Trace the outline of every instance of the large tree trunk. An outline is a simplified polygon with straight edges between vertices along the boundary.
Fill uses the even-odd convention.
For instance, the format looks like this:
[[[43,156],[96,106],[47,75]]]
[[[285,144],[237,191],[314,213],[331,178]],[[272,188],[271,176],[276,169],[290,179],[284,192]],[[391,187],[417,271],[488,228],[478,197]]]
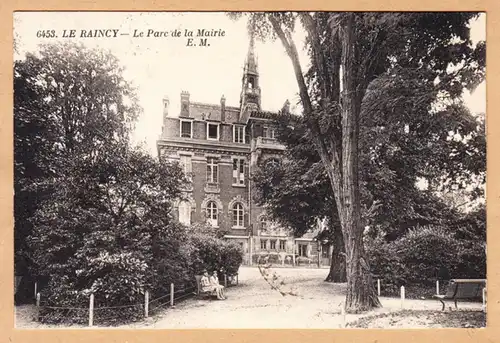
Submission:
[[[340,91],[340,102],[342,137],[338,137],[334,134],[326,137],[321,132],[320,125],[313,115],[314,111],[301,68],[297,50],[290,33],[283,31],[277,18],[270,16],[271,23],[276,33],[282,42],[292,62],[305,114],[310,118],[307,122],[312,132],[314,143],[330,180],[341,223],[342,231],[346,253],[346,272],[347,280],[346,311],[351,313],[366,310],[381,306],[373,285],[369,267],[364,250],[358,175],[358,161],[359,111],[364,90],[361,84],[357,82],[356,75],[358,68],[354,49],[356,44],[354,28],[354,13],[347,13],[339,25],[332,25],[332,30],[336,31],[340,28],[342,84]],[[322,53],[319,48],[320,44],[313,44],[313,49],[318,70],[323,70]],[[316,30],[311,25],[307,25],[309,33],[313,39],[318,39]],[[326,85],[322,85],[322,91],[326,93]],[[336,115],[333,113],[326,113],[323,115]]]
[[[347,282],[345,256],[340,252],[334,250],[332,253],[330,269],[328,274],[325,280],[327,282],[339,283],[343,283]]]
[[[326,282],[342,283],[346,282],[346,278],[345,249],[344,242],[340,228],[335,228],[333,243],[333,250],[331,258],[330,270],[328,275],[325,280]]]
[[[373,284],[368,263],[365,255],[363,239],[363,228],[361,224],[361,214],[358,167],[359,156],[358,151],[359,122],[360,100],[358,94],[354,62],[355,60],[354,13],[349,13],[342,28],[342,80],[343,88],[341,92],[342,138],[342,197],[339,210],[346,252],[347,291],[345,307],[347,312],[354,313],[381,306]]]

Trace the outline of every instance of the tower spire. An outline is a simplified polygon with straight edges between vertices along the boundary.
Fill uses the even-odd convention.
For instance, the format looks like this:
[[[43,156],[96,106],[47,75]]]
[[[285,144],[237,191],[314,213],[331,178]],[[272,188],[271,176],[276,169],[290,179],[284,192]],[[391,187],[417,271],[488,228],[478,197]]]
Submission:
[[[255,50],[255,40],[253,30],[251,30],[248,50],[245,62],[244,70],[242,78],[242,89],[240,99],[240,112],[239,121],[245,123],[247,122],[251,112],[260,110],[260,98],[259,75],[257,65],[257,60]]]
[[[253,74],[258,75],[257,66],[257,60],[255,52],[255,40],[253,32],[250,35],[250,39],[249,46],[247,54],[245,69],[245,73],[249,73]]]

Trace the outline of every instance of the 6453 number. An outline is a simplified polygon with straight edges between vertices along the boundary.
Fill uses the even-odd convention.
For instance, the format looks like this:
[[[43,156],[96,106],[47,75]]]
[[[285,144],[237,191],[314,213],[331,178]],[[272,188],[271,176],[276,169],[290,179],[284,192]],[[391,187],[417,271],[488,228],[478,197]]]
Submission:
[[[56,37],[55,30],[38,30],[36,34],[36,37],[39,38],[52,38]]]

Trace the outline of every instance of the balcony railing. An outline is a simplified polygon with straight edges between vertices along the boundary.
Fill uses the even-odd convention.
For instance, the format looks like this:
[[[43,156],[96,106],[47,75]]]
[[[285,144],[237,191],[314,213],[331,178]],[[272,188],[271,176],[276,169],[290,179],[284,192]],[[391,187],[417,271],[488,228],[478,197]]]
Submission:
[[[257,137],[256,146],[256,148],[265,148],[270,149],[285,150],[285,146],[282,144],[277,140],[273,138],[263,137]]]

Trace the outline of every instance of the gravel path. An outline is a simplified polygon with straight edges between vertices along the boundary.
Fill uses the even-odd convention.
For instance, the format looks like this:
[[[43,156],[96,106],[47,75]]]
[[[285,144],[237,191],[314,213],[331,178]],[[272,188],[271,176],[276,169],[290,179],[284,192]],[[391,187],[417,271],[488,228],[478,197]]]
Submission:
[[[331,284],[323,281],[328,273],[328,269],[304,269],[279,268],[273,269],[285,282],[285,287],[292,286],[298,294],[297,296],[282,296],[268,285],[260,274],[257,268],[241,267],[239,274],[239,286],[229,288],[226,292],[228,299],[223,301],[192,298],[180,303],[175,307],[167,309],[162,313],[139,323],[121,326],[119,328],[178,329],[211,328],[224,328],[228,329],[239,328],[315,328],[330,329],[343,327],[343,317],[339,308],[345,297],[345,284]],[[361,315],[346,315],[345,324],[352,323],[366,317],[387,314],[401,311],[401,299],[380,297],[383,307]],[[404,303],[405,310],[431,310],[430,314],[441,309],[441,304],[436,300],[420,300],[406,299]],[[17,327],[47,327],[26,320],[29,316],[19,314],[26,310],[17,309]],[[413,320],[393,326],[403,328],[430,327],[427,320]],[[481,310],[481,303],[459,303],[459,309]]]
[[[345,298],[345,284],[331,284],[323,281],[329,270],[321,269],[297,269],[279,268],[273,269],[278,275],[284,279],[287,285],[293,285],[299,296],[282,296],[276,291],[271,289],[261,276],[257,268],[241,267],[239,275],[239,286],[228,288],[227,293],[228,299],[224,301],[192,299],[180,304],[176,308],[172,308],[144,323],[128,326],[129,327],[168,328],[177,329],[202,328],[340,328],[343,324],[340,307]],[[383,307],[362,315],[346,315],[346,323],[353,322],[367,316],[401,311],[401,304],[400,299],[380,297]],[[440,311],[441,305],[437,300],[420,300],[406,299],[404,303],[405,309],[414,310],[425,310]],[[476,303],[463,303],[459,305],[461,309],[480,309],[481,305]],[[410,322],[408,327],[422,327]]]

